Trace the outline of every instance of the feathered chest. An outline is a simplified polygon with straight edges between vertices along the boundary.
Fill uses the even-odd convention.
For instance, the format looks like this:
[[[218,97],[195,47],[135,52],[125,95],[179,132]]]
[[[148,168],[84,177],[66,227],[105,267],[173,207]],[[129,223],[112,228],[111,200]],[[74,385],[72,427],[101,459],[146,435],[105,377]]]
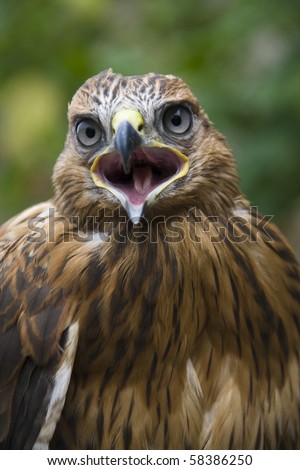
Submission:
[[[122,245],[117,243],[104,247],[102,255],[94,251],[86,261],[87,263],[81,276],[83,284],[78,292],[79,318],[82,334],[79,340],[78,366],[94,370],[99,368],[99,363],[108,365],[123,372],[129,368],[137,370],[140,375],[147,366],[154,367],[155,361],[169,361],[184,365],[192,351],[195,340],[201,329],[199,311],[202,305],[196,261],[188,263],[188,256],[181,256],[182,249],[160,241],[156,243],[149,242],[140,244],[127,243]],[[88,293],[86,299],[81,293]],[[143,365],[140,370],[138,362]],[[81,348],[84,353],[80,354]]]
[[[190,266],[185,268],[185,260],[177,256],[171,246],[156,244],[103,246],[102,256],[96,251],[85,259],[86,265],[77,275],[82,281],[81,289],[76,287],[79,308],[78,312],[80,335],[67,401],[71,406],[66,405],[56,439],[60,440],[60,433],[65,435],[71,428],[68,423],[76,407],[78,424],[87,428],[86,439],[78,444],[71,435],[67,438],[71,447],[118,448],[172,448],[193,447],[197,445],[191,436],[191,429],[199,428],[202,421],[200,407],[200,386],[190,359],[200,330],[199,319],[199,302],[196,298],[196,287]],[[89,292],[88,297],[83,296],[83,292]],[[190,419],[190,430],[187,424]]]

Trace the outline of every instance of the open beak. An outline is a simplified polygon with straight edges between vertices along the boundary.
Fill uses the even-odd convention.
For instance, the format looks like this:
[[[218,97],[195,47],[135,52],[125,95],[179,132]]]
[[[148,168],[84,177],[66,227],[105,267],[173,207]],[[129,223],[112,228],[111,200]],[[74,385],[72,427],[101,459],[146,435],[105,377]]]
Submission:
[[[118,198],[133,223],[137,223],[144,214],[145,208],[153,202],[159,193],[176,180],[186,175],[189,168],[189,159],[176,149],[155,141],[146,141],[144,135],[144,123],[141,114],[135,110],[122,110],[116,113],[112,121],[112,127],[115,134],[114,143],[101,154],[97,156],[91,168],[91,173],[94,181],[97,186],[108,190]]]

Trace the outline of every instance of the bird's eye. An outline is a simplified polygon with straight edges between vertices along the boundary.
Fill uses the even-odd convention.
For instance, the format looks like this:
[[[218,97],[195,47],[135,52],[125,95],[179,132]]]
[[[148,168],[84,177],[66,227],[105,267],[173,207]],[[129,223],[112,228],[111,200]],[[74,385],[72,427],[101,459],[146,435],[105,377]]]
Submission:
[[[77,137],[80,143],[85,146],[91,146],[98,142],[101,136],[101,131],[97,123],[91,120],[83,120],[78,123],[76,127],[76,131]]]
[[[166,130],[176,134],[182,134],[188,131],[191,127],[193,118],[190,109],[184,106],[180,105],[172,105],[166,109],[163,115],[163,125]]]

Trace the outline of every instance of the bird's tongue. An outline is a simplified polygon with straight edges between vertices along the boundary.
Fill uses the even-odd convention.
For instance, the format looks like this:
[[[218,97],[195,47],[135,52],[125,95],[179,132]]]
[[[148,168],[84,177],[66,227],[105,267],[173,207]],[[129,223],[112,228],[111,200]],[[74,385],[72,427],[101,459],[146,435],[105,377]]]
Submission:
[[[133,169],[133,180],[135,189],[138,194],[143,196],[147,194],[149,191],[150,186],[151,188],[152,179],[153,175],[151,165],[143,167],[138,167]]]

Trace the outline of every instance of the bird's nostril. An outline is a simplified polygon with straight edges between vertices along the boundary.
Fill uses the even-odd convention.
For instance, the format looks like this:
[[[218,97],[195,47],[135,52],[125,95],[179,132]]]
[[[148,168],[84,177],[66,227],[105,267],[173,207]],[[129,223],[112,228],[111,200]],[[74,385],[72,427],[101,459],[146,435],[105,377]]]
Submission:
[[[138,127],[138,131],[141,132],[142,131],[144,127],[143,123],[141,123]]]

